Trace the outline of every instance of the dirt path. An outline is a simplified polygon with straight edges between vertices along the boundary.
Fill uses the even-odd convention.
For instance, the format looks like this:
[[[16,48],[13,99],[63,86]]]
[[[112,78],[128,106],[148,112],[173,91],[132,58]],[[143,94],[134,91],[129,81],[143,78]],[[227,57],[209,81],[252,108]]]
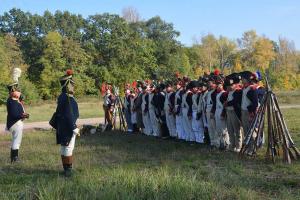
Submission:
[[[285,105],[280,105],[280,108],[285,109],[296,108],[300,108],[300,105],[296,104],[289,104]]]
[[[51,128],[48,121],[44,121],[42,122],[36,122],[24,123],[24,130],[26,131],[35,129],[39,129],[46,130],[51,129]],[[88,118],[86,119],[78,119],[77,124],[78,126],[85,125],[92,125],[102,123],[104,122],[104,118]],[[5,124],[0,124],[0,134],[6,133],[5,132]]]

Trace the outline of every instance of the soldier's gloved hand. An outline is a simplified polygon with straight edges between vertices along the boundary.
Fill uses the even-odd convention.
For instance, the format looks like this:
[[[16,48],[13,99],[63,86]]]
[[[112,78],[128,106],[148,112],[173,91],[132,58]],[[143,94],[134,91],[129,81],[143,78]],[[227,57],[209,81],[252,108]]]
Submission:
[[[197,115],[196,120],[200,120],[201,116],[202,116],[202,112],[198,112]]]
[[[253,112],[249,112],[249,121],[252,122],[252,121],[255,117],[255,113]]]
[[[24,119],[28,118],[27,119],[29,118],[29,114],[27,113],[23,113],[22,116],[23,120]]]
[[[81,136],[80,135],[79,128],[77,128],[73,130],[73,135]]]

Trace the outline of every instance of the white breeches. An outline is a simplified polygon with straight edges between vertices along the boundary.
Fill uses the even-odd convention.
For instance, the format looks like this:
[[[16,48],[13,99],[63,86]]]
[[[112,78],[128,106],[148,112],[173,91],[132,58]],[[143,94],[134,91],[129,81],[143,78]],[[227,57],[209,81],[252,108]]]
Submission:
[[[15,150],[19,149],[22,141],[23,129],[23,122],[20,120],[14,124],[9,130],[12,134],[12,138],[11,149]]]
[[[198,120],[197,119],[197,111],[193,111],[192,116],[192,129],[195,137],[195,141],[198,143],[203,143],[204,141],[203,142],[204,136],[204,128],[203,124],[202,117]]]
[[[153,132],[153,136],[160,136],[160,128],[159,123],[157,117],[156,119],[155,111],[154,109],[150,109],[149,112],[150,117],[151,125]]]
[[[61,150],[61,155],[66,156],[72,156],[75,144],[76,135],[73,135],[70,141],[68,146],[61,145],[61,149],[60,152]]]
[[[132,124],[136,124],[137,122],[137,113],[132,111],[131,112],[131,122]]]
[[[149,112],[143,112],[142,118],[145,129],[144,127],[144,134],[148,135],[152,135],[152,127],[150,119]]]
[[[192,125],[192,121],[193,120],[189,119],[188,114],[188,108],[182,108],[183,118],[183,124],[184,134],[183,139],[187,141],[193,141],[192,138],[193,140]]]
[[[176,121],[174,116],[171,112],[170,114],[167,110],[166,115],[166,120],[167,126],[169,130],[170,135],[171,137],[175,137],[177,136],[176,131],[176,124],[175,120]]]
[[[216,132],[216,124],[215,119],[213,116],[211,119],[211,114],[210,112],[206,112],[206,117],[208,122],[207,126],[208,124],[208,129],[211,146],[215,146],[218,147],[219,145],[219,139]]]
[[[229,146],[229,136],[227,128],[226,119],[221,117],[222,110],[220,110],[216,109],[215,117],[216,127],[217,137],[219,141],[218,148],[222,143],[224,147],[225,146]]]
[[[178,139],[183,139],[184,132],[183,127],[183,119],[182,115],[178,114],[180,115],[176,115],[176,131]]]

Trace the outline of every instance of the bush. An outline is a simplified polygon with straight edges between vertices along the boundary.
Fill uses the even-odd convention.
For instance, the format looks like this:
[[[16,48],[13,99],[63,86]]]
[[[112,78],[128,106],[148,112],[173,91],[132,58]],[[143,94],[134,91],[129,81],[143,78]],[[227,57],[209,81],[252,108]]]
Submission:
[[[6,86],[7,85],[1,84],[0,85],[0,105],[5,104],[8,96],[8,92]]]
[[[20,80],[20,86],[22,93],[25,98],[26,105],[27,104],[31,104],[36,103],[41,99],[39,95],[38,91],[33,83],[28,80],[28,79],[25,78]]]

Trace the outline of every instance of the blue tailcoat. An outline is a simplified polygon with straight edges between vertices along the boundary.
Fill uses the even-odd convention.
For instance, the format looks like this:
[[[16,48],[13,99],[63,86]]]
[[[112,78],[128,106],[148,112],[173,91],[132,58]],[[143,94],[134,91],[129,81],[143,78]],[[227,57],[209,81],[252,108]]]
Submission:
[[[66,145],[66,147],[69,143],[73,135],[73,130],[77,128],[76,124],[77,118],[78,120],[79,114],[78,105],[74,97],[72,97],[68,96],[65,92],[62,92],[58,98],[58,103],[56,111],[57,113],[57,119],[58,123],[56,133],[57,144]]]

